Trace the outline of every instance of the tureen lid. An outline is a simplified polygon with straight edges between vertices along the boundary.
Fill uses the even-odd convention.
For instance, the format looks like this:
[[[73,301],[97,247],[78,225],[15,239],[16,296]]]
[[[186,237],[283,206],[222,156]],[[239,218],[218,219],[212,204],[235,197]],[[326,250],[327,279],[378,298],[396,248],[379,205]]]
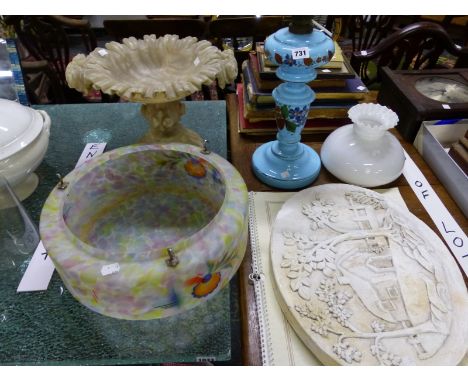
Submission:
[[[44,121],[40,113],[30,107],[24,106],[14,101],[0,99],[0,161],[19,151],[30,143],[41,133]]]

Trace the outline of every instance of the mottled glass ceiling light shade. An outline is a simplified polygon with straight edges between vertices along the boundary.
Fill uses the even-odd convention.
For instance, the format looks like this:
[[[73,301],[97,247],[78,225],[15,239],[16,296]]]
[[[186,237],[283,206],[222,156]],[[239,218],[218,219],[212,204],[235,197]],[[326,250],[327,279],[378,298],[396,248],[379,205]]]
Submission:
[[[63,179],[66,188],[55,187],[49,196],[42,211],[40,223],[41,238],[64,283],[75,298],[93,311],[116,318],[136,320],[154,319],[176,315],[210,299],[226,286],[239,267],[246,250],[248,222],[248,202],[247,189],[241,176],[231,164],[216,154],[203,151],[193,145],[181,144],[133,145],[112,150],[75,169]]]

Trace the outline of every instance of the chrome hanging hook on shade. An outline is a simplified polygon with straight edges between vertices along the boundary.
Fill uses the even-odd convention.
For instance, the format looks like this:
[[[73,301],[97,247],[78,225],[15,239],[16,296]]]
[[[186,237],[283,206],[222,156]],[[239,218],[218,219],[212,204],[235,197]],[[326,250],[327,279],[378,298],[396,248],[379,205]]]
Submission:
[[[68,182],[64,182],[63,177],[62,178],[61,174],[57,173],[56,176],[58,177],[59,181],[58,185],[57,186],[58,189],[63,190],[67,188],[69,184]]]
[[[202,148],[201,153],[207,155],[211,153],[212,152],[208,149],[208,145],[209,141],[205,139],[204,138],[203,146],[203,150]]]
[[[175,268],[179,263],[179,260],[175,254],[173,249],[171,248],[167,248],[167,253],[169,257],[169,259],[166,259],[166,262],[167,266]]]

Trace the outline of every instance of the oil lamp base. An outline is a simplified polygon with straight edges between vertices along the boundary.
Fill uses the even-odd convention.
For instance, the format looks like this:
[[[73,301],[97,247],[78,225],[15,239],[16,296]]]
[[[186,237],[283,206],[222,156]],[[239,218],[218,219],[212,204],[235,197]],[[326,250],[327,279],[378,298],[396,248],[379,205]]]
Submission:
[[[302,143],[298,143],[298,147],[297,154],[293,156],[282,156],[277,154],[277,149],[278,141],[274,141],[263,144],[253,153],[252,164],[253,170],[258,179],[269,186],[281,189],[297,189],[305,187],[313,182],[319,174],[321,163],[319,156],[312,148]]]

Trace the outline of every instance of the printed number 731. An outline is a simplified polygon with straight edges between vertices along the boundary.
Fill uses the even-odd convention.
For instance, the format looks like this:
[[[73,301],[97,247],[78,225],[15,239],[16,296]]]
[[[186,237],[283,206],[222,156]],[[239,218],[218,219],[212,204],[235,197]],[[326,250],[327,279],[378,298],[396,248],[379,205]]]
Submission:
[[[306,51],[304,50],[299,50],[294,52],[295,54],[295,58],[302,57],[306,55]]]

